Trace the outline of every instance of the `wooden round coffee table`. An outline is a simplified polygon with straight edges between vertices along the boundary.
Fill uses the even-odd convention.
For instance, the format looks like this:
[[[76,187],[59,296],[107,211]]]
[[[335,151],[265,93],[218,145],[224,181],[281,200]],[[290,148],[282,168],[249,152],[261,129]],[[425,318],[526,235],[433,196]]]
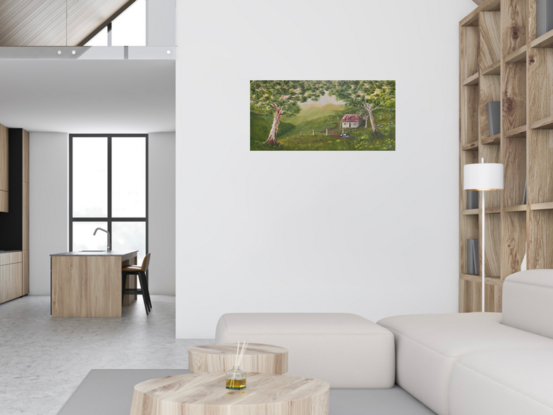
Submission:
[[[224,373],[193,373],[150,380],[135,385],[130,415],[268,415],[329,415],[329,384],[322,381],[289,376],[248,373],[246,390],[226,390],[225,385],[226,377]]]
[[[189,370],[194,373],[227,372],[233,368],[235,361],[237,346],[236,344],[214,344],[200,346],[190,347],[188,351],[189,361]],[[270,374],[285,374],[288,370],[288,353],[287,349],[277,346],[252,343],[248,345],[247,349],[243,358],[240,368],[246,372],[252,372]]]

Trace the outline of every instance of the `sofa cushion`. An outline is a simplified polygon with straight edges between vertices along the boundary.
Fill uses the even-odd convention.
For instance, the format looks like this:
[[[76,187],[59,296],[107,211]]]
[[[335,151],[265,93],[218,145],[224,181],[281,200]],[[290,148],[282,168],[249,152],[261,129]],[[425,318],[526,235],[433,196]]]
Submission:
[[[395,366],[394,337],[390,331],[362,317],[352,314],[306,313],[246,313],[242,314],[224,314],[217,324],[216,343],[228,343],[243,341],[276,345],[288,349],[288,367],[290,375],[314,378],[326,381],[334,388],[391,388],[395,382]]]
[[[542,415],[553,415],[553,350],[537,350],[533,351],[519,350],[494,350],[474,353],[461,357],[455,365],[452,374],[450,392],[450,415],[519,415],[523,414]]]
[[[448,397],[451,372],[455,363],[459,357],[472,352],[483,350],[522,349],[553,349],[553,340],[520,330],[501,324],[501,313],[465,313],[463,314],[445,314],[400,316],[383,319],[378,323],[394,333],[396,344],[396,379],[398,384],[439,415],[447,415],[449,411]]]
[[[516,328],[551,338],[553,338],[553,298],[553,270],[530,270],[513,274],[506,278],[503,288],[503,324]]]

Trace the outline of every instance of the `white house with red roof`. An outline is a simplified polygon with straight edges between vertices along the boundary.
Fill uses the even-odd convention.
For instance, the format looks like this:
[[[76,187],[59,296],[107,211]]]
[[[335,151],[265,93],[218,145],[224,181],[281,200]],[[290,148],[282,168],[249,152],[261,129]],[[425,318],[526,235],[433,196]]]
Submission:
[[[361,118],[358,116],[354,114],[345,114],[342,119],[341,121],[342,125],[342,128],[356,128],[360,126],[361,122]]]

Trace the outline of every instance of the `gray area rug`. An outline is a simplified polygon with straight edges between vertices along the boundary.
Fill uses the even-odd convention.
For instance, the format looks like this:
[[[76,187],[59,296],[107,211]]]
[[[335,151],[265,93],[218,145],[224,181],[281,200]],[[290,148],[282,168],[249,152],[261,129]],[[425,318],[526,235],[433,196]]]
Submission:
[[[133,390],[134,385],[149,379],[187,373],[191,373],[187,370],[163,369],[105,369],[103,370],[91,370],[57,415],[129,415]],[[434,415],[431,411],[402,389],[397,386],[391,389],[330,389],[330,415]]]

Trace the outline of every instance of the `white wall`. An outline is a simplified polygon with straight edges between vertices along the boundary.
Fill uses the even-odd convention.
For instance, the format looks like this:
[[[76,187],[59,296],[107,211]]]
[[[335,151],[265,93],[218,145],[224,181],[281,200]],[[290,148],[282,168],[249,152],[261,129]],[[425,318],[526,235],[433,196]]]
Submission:
[[[176,29],[175,10],[176,5],[174,0],[147,0],[147,46],[175,46],[175,33]]]
[[[175,295],[175,133],[149,133],[149,249],[152,254],[150,266],[150,292],[156,294]]]
[[[68,135],[64,133],[38,133],[30,133],[30,295],[50,295],[50,253],[68,251]],[[149,247],[152,254],[150,273],[151,294],[175,295],[175,133],[152,133],[149,140]]]
[[[226,312],[353,312],[374,320],[387,316],[406,313],[456,312],[458,296],[458,22],[475,7],[469,0],[303,2],[284,0],[277,4],[250,0],[195,2],[181,0],[177,2],[177,202],[177,338],[213,338],[217,319]],[[397,152],[249,152],[249,81],[253,79],[397,79]]]
[[[68,188],[68,168],[67,164],[68,148],[68,135],[64,133],[34,133],[30,132],[30,213],[30,253],[30,262],[29,266],[31,295],[50,295],[50,254],[67,251],[68,223],[68,206],[67,202]]]

